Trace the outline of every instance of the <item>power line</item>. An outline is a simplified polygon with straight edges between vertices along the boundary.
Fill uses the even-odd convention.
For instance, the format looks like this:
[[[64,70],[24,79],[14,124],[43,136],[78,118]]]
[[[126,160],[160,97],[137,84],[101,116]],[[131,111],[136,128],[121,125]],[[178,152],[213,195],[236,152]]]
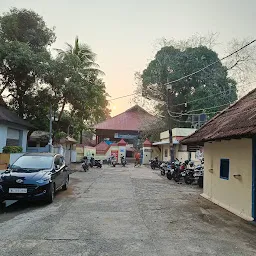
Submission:
[[[168,111],[168,113],[170,116],[175,118],[183,116],[194,115],[199,115],[195,113],[193,113],[191,112],[203,111],[216,108],[223,107],[229,105],[230,105],[230,103],[226,103],[226,104],[214,106],[212,107],[204,108],[191,110],[184,113],[181,113]]]
[[[137,94],[135,93],[131,94],[118,97],[113,99],[109,99],[109,101],[111,101],[123,98],[135,95]]]
[[[227,90],[214,94],[204,97],[199,98],[194,100],[188,101],[174,105],[172,105],[173,107],[178,106],[185,104],[187,104],[198,101],[206,99],[217,96],[223,94],[223,96],[226,92],[230,92],[234,90],[235,91],[238,89],[236,88],[232,89],[232,88]],[[243,85],[244,86],[246,86],[252,84],[256,82],[256,80],[255,80],[251,82]]]
[[[204,67],[196,71],[184,76],[180,78],[164,84],[165,85],[170,85],[176,82],[180,81],[184,79],[192,76],[206,69],[211,66],[216,65],[214,64],[218,63],[223,60],[228,58],[242,50],[255,42],[256,42],[256,39],[254,39],[254,40],[248,43],[242,47],[228,55],[216,61],[211,63]]]

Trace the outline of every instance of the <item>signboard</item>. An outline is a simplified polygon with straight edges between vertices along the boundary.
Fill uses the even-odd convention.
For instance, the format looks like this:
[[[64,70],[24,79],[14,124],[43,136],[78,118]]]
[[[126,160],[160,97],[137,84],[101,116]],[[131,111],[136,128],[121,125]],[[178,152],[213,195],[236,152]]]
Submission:
[[[150,149],[144,149],[144,152],[152,152],[154,150]]]
[[[118,150],[111,150],[111,156],[114,156],[117,160],[118,158]]]
[[[124,134],[115,133],[114,136],[114,138],[123,139],[135,139],[139,136],[138,135]]]
[[[125,149],[121,148],[123,149],[120,149],[120,152],[123,153],[125,152]]]

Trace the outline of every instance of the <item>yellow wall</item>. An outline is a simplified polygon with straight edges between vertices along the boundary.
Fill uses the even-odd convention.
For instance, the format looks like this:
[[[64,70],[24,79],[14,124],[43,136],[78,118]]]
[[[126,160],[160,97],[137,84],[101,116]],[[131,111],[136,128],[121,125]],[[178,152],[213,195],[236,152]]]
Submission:
[[[158,157],[159,160],[162,160],[162,154],[158,148],[159,147],[154,146],[152,147],[152,151],[151,158],[154,159],[156,157]]]
[[[205,143],[204,150],[205,163],[204,182],[204,187],[203,196],[226,209],[247,220],[253,220],[252,215],[252,139],[242,139],[240,140],[232,140],[209,143]],[[222,158],[229,159],[230,163],[229,176],[229,180],[220,179],[220,159]],[[235,174],[240,174],[242,178],[238,179],[233,176]]]

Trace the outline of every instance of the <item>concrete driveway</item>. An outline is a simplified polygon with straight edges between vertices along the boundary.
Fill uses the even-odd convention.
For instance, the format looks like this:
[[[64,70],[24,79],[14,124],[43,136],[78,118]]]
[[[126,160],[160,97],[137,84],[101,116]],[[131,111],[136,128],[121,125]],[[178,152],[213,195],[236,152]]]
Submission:
[[[39,204],[24,204],[16,203],[6,209],[6,213],[0,215],[0,256],[21,256],[28,255],[43,256],[48,255],[55,256],[59,255],[64,256],[128,256],[197,255],[256,255],[256,226],[246,222],[217,206],[200,197],[201,190],[194,185],[177,184],[159,175],[159,171],[153,171],[144,167],[135,168],[131,167],[121,168],[104,167],[103,169],[93,169],[86,173],[82,172],[76,172],[71,175],[71,183],[68,191],[58,193],[53,204],[49,205]]]

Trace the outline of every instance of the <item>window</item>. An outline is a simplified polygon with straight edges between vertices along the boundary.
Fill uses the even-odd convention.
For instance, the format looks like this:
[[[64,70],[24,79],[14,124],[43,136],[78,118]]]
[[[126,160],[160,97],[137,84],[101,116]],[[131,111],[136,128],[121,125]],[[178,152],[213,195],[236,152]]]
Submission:
[[[20,146],[20,131],[16,129],[8,128],[7,133],[6,146]]]
[[[229,178],[229,159],[221,159],[220,162],[220,178],[228,180]]]
[[[168,149],[165,149],[164,152],[164,156],[167,157],[168,157]]]
[[[28,155],[24,155],[17,159],[17,160],[12,166],[12,168],[16,168],[33,169],[37,170],[46,169],[50,169],[52,165],[53,159],[53,157],[51,156],[46,156]]]

